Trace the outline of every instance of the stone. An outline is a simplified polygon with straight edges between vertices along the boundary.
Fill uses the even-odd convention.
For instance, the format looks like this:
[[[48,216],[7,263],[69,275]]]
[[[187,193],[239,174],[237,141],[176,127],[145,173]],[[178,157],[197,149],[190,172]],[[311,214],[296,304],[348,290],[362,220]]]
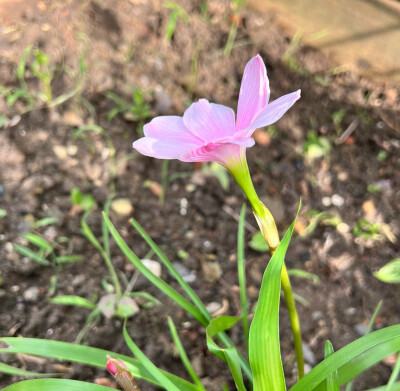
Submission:
[[[221,304],[217,302],[210,302],[210,303],[206,305],[206,309],[212,314],[216,313],[218,311],[222,308],[222,304]]]
[[[162,273],[162,270],[161,265],[159,262],[149,259],[142,259],[141,261],[143,265],[147,267],[150,271],[158,277],[160,278]]]
[[[316,363],[316,359],[314,354],[310,348],[307,344],[303,342],[302,345],[303,350],[303,354],[305,362],[311,365],[311,366],[315,364]]]
[[[40,291],[38,287],[31,287],[29,288],[23,292],[23,297],[25,301],[30,302],[37,302],[37,301],[39,297]]]
[[[117,214],[123,216],[128,216],[132,214],[134,210],[130,200],[126,198],[120,198],[112,201],[111,206],[111,210],[115,212]]]
[[[189,283],[194,282],[196,279],[196,275],[192,273],[189,269],[180,262],[173,262],[172,264],[178,273],[180,274],[184,281],[188,282]]]

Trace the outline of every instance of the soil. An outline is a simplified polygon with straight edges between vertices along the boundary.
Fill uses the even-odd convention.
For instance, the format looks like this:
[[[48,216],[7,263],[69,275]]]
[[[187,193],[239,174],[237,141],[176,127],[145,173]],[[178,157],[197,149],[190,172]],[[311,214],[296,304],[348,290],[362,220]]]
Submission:
[[[115,187],[116,198],[129,198],[134,216],[172,261],[181,262],[196,278],[191,284],[206,304],[224,303],[222,313],[239,315],[236,263],[237,218],[245,198],[233,180],[225,191],[215,176],[205,175],[198,166],[171,160],[168,170],[171,177],[162,206],[157,192],[162,181],[162,161],[132,153],[131,144],[139,135],[141,125],[121,113],[108,121],[108,113],[115,105],[105,94],[110,91],[129,100],[132,86],[140,87],[151,110],[150,117],[167,114],[181,115],[189,103],[202,97],[236,108],[241,76],[246,62],[258,52],[264,58],[270,81],[272,99],[301,88],[303,97],[273,128],[257,134],[257,144],[246,154],[257,191],[275,216],[281,235],[293,220],[301,197],[303,206],[286,261],[289,269],[301,269],[319,276],[319,285],[300,277],[292,277],[293,290],[306,301],[298,304],[309,369],[323,358],[324,340],[329,339],[336,350],[362,335],[380,299],[384,303],[373,328],[377,329],[400,322],[399,286],[385,284],[374,277],[373,272],[399,255],[400,183],[400,93],[390,85],[377,83],[342,70],[314,48],[298,44],[289,60],[283,61],[292,40],[277,24],[274,13],[262,14],[247,8],[242,9],[236,43],[229,57],[223,55],[233,14],[228,0],[202,1],[179,0],[188,15],[188,23],[179,18],[171,42],[164,38],[171,12],[160,0],[58,1],[23,1],[15,2],[1,1],[0,85],[10,88],[20,85],[14,72],[25,48],[32,43],[48,54],[57,69],[51,86],[56,97],[74,89],[80,58],[86,65],[82,88],[74,97],[51,109],[38,102],[34,109],[24,113],[27,104],[20,100],[10,108],[0,99],[1,112],[7,117],[0,131],[0,207],[8,213],[0,221],[0,268],[1,278],[0,335],[45,338],[73,342],[84,327],[90,311],[84,308],[59,306],[49,302],[50,297],[75,294],[91,300],[105,294],[103,281],[109,272],[101,256],[81,233],[81,211],[70,203],[71,190],[76,187],[94,197],[97,206],[87,220],[97,238],[101,238],[101,210]],[[187,378],[172,344],[166,318],[172,315],[186,349],[208,391],[220,390],[225,382],[233,390],[233,383],[225,365],[207,351],[204,329],[144,279],[138,278],[133,290],[151,293],[164,305],[144,308],[128,321],[128,330],[137,344],[158,366]],[[68,245],[84,259],[61,267],[40,265],[18,254],[13,247],[15,243],[26,244],[22,236],[31,229],[32,221],[56,216],[59,223],[37,230],[51,241],[64,236],[70,243],[56,246],[56,254],[65,254]],[[122,336],[122,320],[100,316],[81,341],[92,346],[129,354]],[[254,307],[268,255],[253,250],[248,246],[257,224],[247,210],[246,253],[249,300]],[[287,312],[282,298],[281,313],[281,341],[288,386],[295,382],[295,366]],[[125,240],[140,258],[147,256],[149,249],[124,216],[111,210],[110,217]],[[394,364],[393,357],[356,379],[353,391],[386,384]],[[302,150],[309,130],[330,140],[331,152],[311,161]],[[82,126],[96,124],[105,129],[115,147],[117,160],[122,160],[113,182],[109,146],[102,135],[91,131],[83,138],[74,139],[75,130]],[[66,363],[65,377],[105,383],[106,371]],[[1,355],[4,362],[33,370],[54,371],[54,364],[22,356]],[[328,211],[341,218],[337,227],[319,222],[311,235],[301,236],[310,222],[309,210]],[[111,250],[113,265],[128,282],[136,271],[112,241]],[[362,218],[380,226],[379,240],[358,237],[352,230]],[[40,91],[41,85],[27,68],[24,76],[31,91]],[[0,389],[21,379],[0,373]],[[231,330],[231,338],[243,349],[240,327]],[[162,277],[177,288],[171,276],[163,268]],[[152,386],[139,382],[143,390],[154,390]],[[180,258],[183,249],[189,255]]]

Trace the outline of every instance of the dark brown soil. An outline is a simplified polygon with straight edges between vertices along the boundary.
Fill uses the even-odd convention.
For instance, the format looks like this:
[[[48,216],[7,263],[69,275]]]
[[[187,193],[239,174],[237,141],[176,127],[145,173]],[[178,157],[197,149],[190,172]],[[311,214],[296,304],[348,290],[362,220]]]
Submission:
[[[130,99],[130,86],[138,86],[146,93],[152,116],[167,114],[181,115],[189,102],[201,97],[236,108],[240,80],[246,61],[259,52],[267,66],[273,99],[300,88],[303,97],[277,125],[271,137],[248,151],[248,160],[257,191],[275,215],[281,234],[293,220],[300,197],[304,203],[296,233],[302,233],[310,220],[306,213],[312,209],[335,212],[343,222],[339,229],[320,223],[308,238],[294,237],[287,258],[287,266],[317,274],[321,282],[314,286],[310,280],[293,277],[293,290],[309,302],[308,306],[298,304],[305,343],[311,351],[309,368],[323,358],[323,343],[329,338],[336,350],[360,336],[380,299],[384,301],[375,329],[399,323],[399,287],[379,282],[372,273],[399,254],[400,184],[400,93],[389,85],[377,84],[346,72],[336,73],[328,59],[310,47],[299,46],[294,53],[296,61],[292,67],[282,60],[291,40],[276,24],[274,14],[260,14],[244,8],[234,48],[229,58],[222,53],[229,33],[230,1],[208,0],[208,9],[202,13],[202,1],[179,0],[189,16],[189,23],[179,20],[171,43],[164,36],[171,11],[159,0],[59,1],[22,1],[15,3],[0,1],[2,30],[0,44],[0,86],[18,86],[14,71],[24,49],[32,43],[51,56],[51,62],[59,67],[52,85],[55,96],[72,90],[80,59],[85,55],[86,70],[83,90],[78,95],[53,109],[39,107],[25,114],[23,101],[10,108],[0,99],[1,113],[5,113],[9,122],[0,129],[0,207],[8,212],[0,221],[0,272],[1,278],[0,335],[46,338],[74,342],[85,323],[90,310],[49,304],[51,277],[58,276],[54,296],[70,294],[88,298],[104,295],[102,280],[109,273],[100,255],[80,232],[81,213],[70,205],[70,191],[75,187],[93,195],[98,206],[87,221],[97,237],[101,239],[101,211],[111,191],[110,161],[103,136],[91,132],[87,142],[73,139],[74,130],[85,124],[98,124],[106,130],[116,149],[117,160],[131,153],[131,142],[139,137],[136,124],[119,115],[108,121],[107,114],[114,106],[106,96],[107,90]],[[205,303],[228,303],[225,314],[239,314],[236,265],[237,219],[244,197],[233,181],[226,192],[215,177],[202,175],[193,165],[171,160],[168,173],[178,174],[168,187],[163,206],[144,181],[162,182],[162,162],[136,154],[119,167],[115,181],[116,197],[129,198],[134,209],[133,215],[173,261],[180,261],[197,276],[192,285]],[[167,316],[173,316],[183,342],[208,390],[220,390],[225,381],[232,389],[233,384],[226,366],[207,351],[204,329],[142,278],[138,280],[133,290],[150,292],[164,305],[142,310],[127,322],[130,335],[156,365],[182,376],[187,376],[174,351],[167,325]],[[74,254],[83,254],[83,261],[58,268],[38,265],[15,252],[12,243],[20,243],[33,218],[58,217],[60,222],[44,235],[69,238]],[[100,317],[83,341],[89,345],[129,354],[122,337],[122,321]],[[257,225],[248,210],[246,238],[246,251],[249,297],[253,307],[269,256],[255,252],[248,245]],[[281,313],[281,342],[289,386],[295,381],[295,366],[288,318],[283,299]],[[333,149],[325,159],[306,160],[302,146],[310,129],[330,140]],[[125,218],[111,211],[110,216],[124,238],[139,257],[144,257],[149,249]],[[392,359],[357,379],[354,391],[383,384],[391,374]],[[352,234],[353,227],[363,217],[384,226],[380,240],[363,239]],[[68,364],[66,377],[94,381],[107,376],[105,371]],[[3,361],[29,369],[55,371],[53,366],[24,357],[1,355]],[[113,243],[111,249],[114,266],[130,281],[135,270]],[[223,275],[210,283],[209,262],[217,263]],[[0,389],[20,379],[0,373]],[[25,76],[30,89],[41,89],[29,70]],[[238,326],[230,335],[242,349],[243,340]],[[353,122],[355,130],[346,140],[337,141]],[[341,124],[334,124],[335,113],[345,110]],[[377,193],[368,192],[369,186],[378,183],[383,188]],[[161,276],[176,287],[165,268]],[[183,260],[178,259],[180,249],[190,254]],[[187,204],[187,214],[182,213],[182,202]],[[155,389],[145,384],[144,390]]]

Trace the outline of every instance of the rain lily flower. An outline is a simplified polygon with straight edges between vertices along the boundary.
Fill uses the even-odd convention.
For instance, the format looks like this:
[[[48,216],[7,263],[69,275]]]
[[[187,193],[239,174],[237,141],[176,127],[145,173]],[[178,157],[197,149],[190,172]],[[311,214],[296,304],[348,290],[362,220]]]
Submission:
[[[260,202],[252,184],[246,161],[246,148],[253,146],[255,142],[251,136],[256,129],[273,124],[281,118],[300,97],[300,90],[283,96],[269,103],[270,92],[266,69],[261,57],[257,55],[248,62],[245,68],[240,90],[236,121],[234,111],[230,108],[201,99],[190,106],[184,113],[183,117],[175,116],[165,116],[157,117],[144,126],[144,137],[134,142],[132,147],[147,156],[163,159],[178,159],[185,162],[218,162],[229,171],[245,193],[251,203],[259,225],[264,227],[263,231],[270,231],[271,227],[266,227],[266,215],[270,214],[267,208]],[[268,244],[277,247],[276,238]]]

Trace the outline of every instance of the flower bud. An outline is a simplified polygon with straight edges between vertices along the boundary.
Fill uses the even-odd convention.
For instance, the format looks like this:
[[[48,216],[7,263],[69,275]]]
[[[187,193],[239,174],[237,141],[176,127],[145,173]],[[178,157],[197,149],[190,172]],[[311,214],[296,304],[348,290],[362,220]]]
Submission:
[[[119,385],[123,388],[124,391],[140,391],[139,387],[137,386],[133,377],[125,365],[121,360],[112,358],[109,356],[107,356],[107,362],[106,367],[110,374],[114,376]]]

